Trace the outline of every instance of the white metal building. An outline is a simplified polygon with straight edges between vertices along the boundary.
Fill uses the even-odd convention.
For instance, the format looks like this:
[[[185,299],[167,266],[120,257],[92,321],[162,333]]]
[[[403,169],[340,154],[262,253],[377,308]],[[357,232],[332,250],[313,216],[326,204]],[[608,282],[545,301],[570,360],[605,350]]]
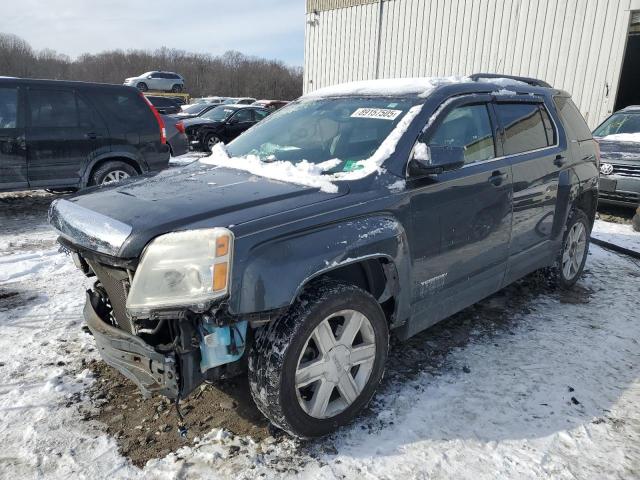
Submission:
[[[380,78],[456,75],[490,72],[536,77],[571,93],[592,128],[616,109],[632,103],[640,104],[640,0],[307,0],[304,81],[304,92],[346,81]]]

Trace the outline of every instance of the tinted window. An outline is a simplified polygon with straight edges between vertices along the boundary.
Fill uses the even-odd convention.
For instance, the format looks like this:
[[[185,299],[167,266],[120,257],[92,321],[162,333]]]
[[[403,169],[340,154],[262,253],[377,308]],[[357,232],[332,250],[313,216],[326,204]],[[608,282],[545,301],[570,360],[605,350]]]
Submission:
[[[255,110],[255,117],[256,121],[259,121],[268,116],[269,112],[264,110]]]
[[[505,155],[509,155],[521,153],[547,147],[549,144],[547,140],[547,134],[540,110],[537,104],[517,103],[519,104],[496,103],[496,111],[501,124],[504,129],[504,151]]]
[[[163,78],[162,74],[158,73],[154,73],[149,76],[152,78],[156,78],[154,79]]]
[[[464,147],[465,164],[495,158],[495,146],[489,114],[485,104],[458,107],[449,112],[430,139],[428,143],[432,145]]]
[[[548,146],[556,145],[557,140],[557,134],[548,112],[543,105],[540,110],[547,137],[547,142]]]
[[[161,97],[147,97],[151,102],[154,106],[163,107],[175,106],[174,102],[168,99]]]
[[[591,132],[586,123],[583,117],[573,102],[569,97],[554,97],[554,101],[567,133],[571,138],[579,140],[587,140],[592,138]]]
[[[253,121],[253,117],[252,110],[248,109],[241,109],[237,111],[237,112],[233,117],[233,121],[238,123],[251,122]]]
[[[153,114],[146,102],[138,95],[134,92],[124,91],[95,91],[88,94],[99,110],[107,120],[110,126],[115,127],[120,131],[124,128],[134,131],[138,129],[147,127],[153,129],[157,128]]]
[[[36,127],[74,127],[78,126],[78,119],[75,95],[72,91],[62,90],[38,89],[31,89],[29,92],[29,97],[31,120],[31,126]]]
[[[0,129],[17,128],[17,117],[18,95],[17,88],[4,88],[0,88]]]

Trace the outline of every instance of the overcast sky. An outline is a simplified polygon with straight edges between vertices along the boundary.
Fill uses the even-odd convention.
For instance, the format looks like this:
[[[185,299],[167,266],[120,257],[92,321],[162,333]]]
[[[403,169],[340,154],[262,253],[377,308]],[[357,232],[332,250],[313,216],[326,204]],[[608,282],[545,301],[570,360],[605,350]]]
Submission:
[[[204,53],[221,54],[228,50],[237,50],[243,53],[281,60],[290,65],[302,65],[304,48],[305,0],[160,0],[146,1],[124,0],[5,0],[11,3],[11,8],[3,8],[0,17],[0,32],[16,34],[26,40],[35,49],[50,48],[73,57],[85,52],[96,53],[104,50],[137,48],[154,49],[162,46]]]

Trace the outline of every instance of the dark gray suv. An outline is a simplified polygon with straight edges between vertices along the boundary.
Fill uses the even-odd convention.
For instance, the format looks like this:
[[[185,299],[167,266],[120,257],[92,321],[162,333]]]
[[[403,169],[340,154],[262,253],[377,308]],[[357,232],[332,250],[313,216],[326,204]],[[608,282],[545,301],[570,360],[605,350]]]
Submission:
[[[79,189],[92,185],[99,185],[122,180],[129,177],[166,168],[169,160],[169,147],[166,143],[165,127],[159,114],[135,88],[113,85],[78,82],[0,78],[0,191],[46,188],[53,190]]]
[[[300,437],[320,436],[353,419],[371,399],[383,375],[391,333],[404,340],[536,270],[547,267],[560,288],[569,288],[579,279],[586,260],[598,193],[598,147],[567,93],[536,80],[476,75],[457,79],[416,79],[357,82],[316,91],[272,114],[226,146],[216,145],[211,156],[180,170],[54,203],[50,212],[51,223],[83,272],[96,280],[87,297],[84,316],[104,360],[135,382],[145,394],[159,393],[175,399],[185,398],[201,383],[248,372],[252,394],[259,409],[278,427]]]

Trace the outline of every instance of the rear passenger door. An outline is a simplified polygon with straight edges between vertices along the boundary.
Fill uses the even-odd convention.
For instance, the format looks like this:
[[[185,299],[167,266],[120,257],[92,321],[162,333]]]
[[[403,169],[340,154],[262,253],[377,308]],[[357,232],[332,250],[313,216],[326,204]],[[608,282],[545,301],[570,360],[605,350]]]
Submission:
[[[0,86],[0,189],[16,189],[28,187],[26,151],[23,117],[23,111],[20,107],[20,89],[16,86]]]
[[[550,257],[557,253],[552,241],[552,230],[554,222],[558,191],[559,174],[565,160],[566,148],[559,145],[557,127],[543,101],[532,101],[531,96],[521,99],[515,96],[508,98],[498,98],[495,103],[495,110],[499,125],[504,154],[510,163],[513,177],[513,221],[512,236],[509,248],[510,256],[505,282],[509,283],[549,263]]]
[[[95,125],[91,124],[92,110],[83,100],[78,98],[74,90],[62,88],[33,87],[28,89],[28,119],[26,133],[27,155],[30,188],[78,186],[80,179],[99,133],[95,131]]]

